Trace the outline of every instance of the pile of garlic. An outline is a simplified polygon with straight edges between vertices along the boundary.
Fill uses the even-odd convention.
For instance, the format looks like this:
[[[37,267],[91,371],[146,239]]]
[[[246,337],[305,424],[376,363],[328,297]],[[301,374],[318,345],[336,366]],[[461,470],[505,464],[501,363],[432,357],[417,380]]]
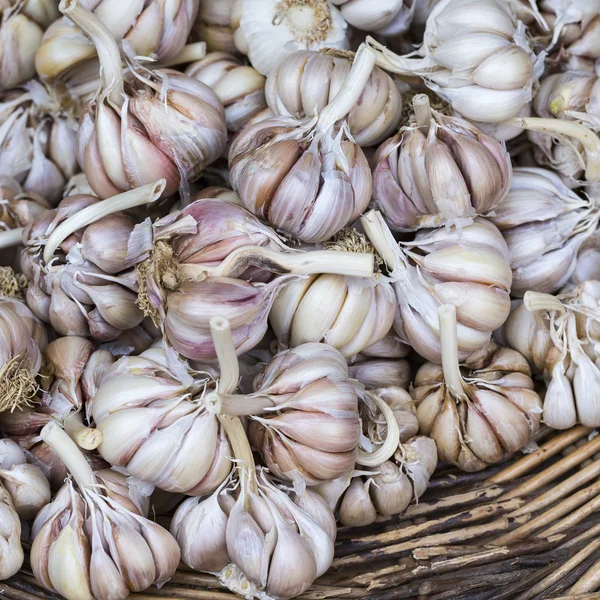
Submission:
[[[0,581],[18,573],[29,547],[31,570],[41,586],[69,600],[119,600],[170,580],[180,563],[214,577],[219,586],[246,598],[285,600],[303,594],[332,566],[338,526],[364,528],[399,515],[425,496],[434,472],[480,471],[530,450],[541,427],[600,426],[600,85],[597,71],[600,0],[89,0],[0,0],[0,436]]]

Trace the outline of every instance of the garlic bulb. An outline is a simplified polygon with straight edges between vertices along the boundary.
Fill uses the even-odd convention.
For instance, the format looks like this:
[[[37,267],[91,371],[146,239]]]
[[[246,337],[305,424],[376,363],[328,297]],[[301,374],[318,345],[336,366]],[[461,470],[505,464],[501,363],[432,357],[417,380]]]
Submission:
[[[510,157],[504,146],[463,119],[445,116],[431,109],[427,95],[419,94],[413,98],[416,120],[412,125],[402,127],[398,133],[379,147],[374,158],[373,191],[375,205],[383,214],[393,230],[408,231],[423,227],[433,227],[444,223],[452,225],[470,223],[475,215],[486,214],[501,202],[508,192],[512,173]]]
[[[246,209],[304,242],[321,242],[330,238],[355,219],[365,210],[370,200],[372,186],[370,169],[363,151],[352,139],[345,123],[335,125],[347,115],[360,96],[373,68],[374,54],[363,44],[338,95],[313,119],[300,121],[286,117],[274,117],[245,127],[233,141],[229,154],[230,177],[233,188],[240,196]]]
[[[134,225],[125,214],[117,211],[153,201],[161,195],[165,180],[154,185],[147,185],[102,202],[92,196],[68,196],[56,208],[41,215],[25,232],[25,249],[21,257],[21,267],[31,282],[26,297],[29,307],[42,320],[50,323],[60,335],[90,336],[99,341],[110,341],[116,339],[122,331],[138,326],[145,317],[137,305],[137,284],[135,271],[127,268],[127,244]]]
[[[338,518],[342,525],[353,527],[367,526],[373,523],[378,515],[389,516],[403,513],[412,501],[416,501],[426,491],[429,481],[437,465],[437,454],[435,442],[426,436],[415,436],[400,445],[393,460],[387,461],[372,469],[359,472],[353,476],[339,503]]]
[[[596,350],[599,338],[600,312],[598,308],[600,299],[600,283],[596,281],[587,281],[570,292],[555,297],[534,292],[526,292],[524,300],[524,309],[535,313],[527,319],[524,314],[515,316],[513,326],[504,332],[510,344],[523,343],[525,336],[516,329],[519,322],[529,322],[528,339],[544,340],[543,354],[541,343],[537,354],[540,368],[547,386],[543,409],[543,421],[552,428],[567,429],[578,423],[595,428],[600,422],[600,407],[598,392],[600,388],[600,361]]]
[[[269,73],[265,90],[267,103],[274,115],[299,119],[318,115],[337,94],[344,82],[352,65],[351,56],[331,54],[307,50],[294,53],[284,58],[274,70]],[[359,146],[370,146],[382,142],[396,128],[402,113],[402,98],[396,84],[389,75],[375,66],[369,77],[360,97],[349,112],[347,118],[348,129]]]
[[[6,489],[0,485],[0,580],[4,580],[16,574],[20,569],[23,563],[24,555],[20,540],[21,534],[21,521],[16,511],[10,496]]]
[[[458,321],[458,347],[461,360],[482,347],[489,341],[492,332],[503,324],[510,311],[510,292],[512,277],[506,243],[495,226],[483,219],[478,218],[460,230],[454,227],[418,232],[415,241],[398,245],[379,212],[371,211],[360,220],[368,237],[385,262],[393,283],[398,305],[394,327],[400,338],[422,356],[433,362],[441,362],[441,348],[439,336],[438,306],[449,302],[456,306]]]
[[[337,5],[343,17],[349,24],[358,29],[376,33],[382,36],[401,36],[407,32],[412,22],[416,7],[422,0],[384,0],[375,4],[369,0],[331,0],[332,4]]]
[[[45,588],[58,593],[68,600],[77,600],[83,598],[102,600],[118,600],[126,598],[130,592],[139,592],[155,584],[162,585],[174,574],[180,559],[180,551],[175,539],[159,525],[123,507],[107,496],[102,496],[95,488],[98,482],[92,470],[75,445],[56,423],[49,423],[42,432],[42,437],[57,453],[68,467],[77,485],[77,490],[70,478],[50,504],[39,513],[32,527],[31,567],[35,577]]]
[[[295,348],[278,353],[254,382],[254,393],[245,395],[210,393],[205,400],[210,411],[216,414],[251,415],[249,438],[252,444],[262,455],[268,468],[278,477],[287,480],[303,480],[310,485],[338,477],[352,468],[355,464],[360,433],[356,390],[348,378],[348,368],[342,355],[329,345],[317,343],[306,343]],[[325,429],[328,433],[326,437],[321,435]]]
[[[164,490],[192,495],[203,495],[214,491],[228,475],[231,469],[229,442],[219,422],[203,405],[202,399],[211,380],[210,376],[180,365],[181,371],[176,371],[169,357],[161,347],[155,346],[136,357],[124,357],[107,370],[94,395],[92,406],[93,419],[102,435],[102,442],[98,448],[100,455],[112,465],[124,468],[137,479],[151,483]]]
[[[439,310],[440,329],[442,349],[442,366],[427,362],[417,373],[412,394],[417,406],[417,414],[421,432],[435,440],[440,460],[454,465],[468,472],[478,471],[523,448],[539,427],[542,409],[541,399],[535,391],[528,363],[522,355],[508,348],[499,348],[493,343],[467,360],[465,369],[461,372],[457,349],[456,324],[456,311],[454,305],[442,305]]]
[[[52,0],[4,0],[0,5],[0,90],[12,88],[35,75],[35,54],[41,42],[44,29],[59,17],[56,2]]]
[[[234,0],[222,0],[215,2],[212,0],[200,0],[198,14],[194,29],[201,40],[205,41],[209,51],[223,51],[228,53],[232,53],[237,51],[234,41],[234,31],[231,25],[231,13]]]
[[[33,464],[23,463],[0,469],[0,483],[10,495],[15,509],[20,519],[27,520],[34,518],[40,509],[49,503],[51,498],[50,484],[41,470]]]
[[[0,412],[13,410],[31,404],[38,390],[37,378],[42,362],[41,350],[45,347],[47,342],[46,331],[38,320],[22,301],[5,296],[1,296],[0,302]]]
[[[509,193],[490,214],[489,218],[502,232],[510,253],[510,262],[513,273],[512,295],[520,298],[528,290],[551,293],[557,291],[569,280],[576,266],[578,253],[582,245],[596,230],[600,217],[600,211],[592,199],[579,197],[565,185],[557,174],[547,169],[518,167],[514,171]]]
[[[48,88],[33,79],[19,87],[0,94],[0,175],[6,175],[14,178],[21,184],[24,191],[30,193],[34,191],[54,206],[60,200],[66,181],[80,170],[75,156],[77,124],[75,115],[78,99],[69,97],[61,98],[56,90]]]
[[[394,292],[390,284],[366,279],[336,275],[312,275],[307,278],[292,282],[281,291],[275,299],[269,315],[269,320],[281,347],[295,347],[306,342],[325,342],[338,350],[346,357],[351,357],[384,338],[392,326],[396,305]]]
[[[567,57],[572,56],[594,59],[600,58],[600,46],[598,42],[598,36],[600,32],[600,0],[541,0],[539,7],[542,17],[553,32],[552,39],[548,46],[554,46],[558,41],[560,45],[560,53]]]
[[[130,56],[151,56],[163,62],[173,58],[184,46],[195,19],[199,4],[199,0],[178,0],[168,5],[156,0],[115,3],[110,0],[83,0],[81,4],[99,19]],[[67,17],[62,17],[53,23],[44,34],[40,46],[35,55],[35,67],[39,76],[43,78],[57,78],[91,63],[90,67],[97,70],[97,65],[94,61],[97,56],[97,49],[90,45],[85,35],[85,28],[71,23]],[[70,0],[64,0],[59,8],[66,15],[68,10],[74,3]]]
[[[414,55],[398,56],[374,40],[367,38],[378,56],[377,64],[386,70],[403,75],[417,75],[424,79],[428,87],[450,104],[454,110],[467,119],[478,122],[495,124],[516,116],[532,100],[532,89],[543,72],[544,52],[536,57],[527,42],[525,27],[515,17],[509,3],[502,0],[485,0],[475,3],[468,0],[440,0],[430,13],[426,23],[423,44]]]
[[[99,197],[106,198],[164,177],[167,183],[163,195],[170,195],[180,187],[187,189],[187,182],[198,178],[205,167],[219,157],[226,144],[226,127],[223,108],[217,97],[207,86],[176,71],[166,69],[149,71],[139,75],[125,85],[118,47],[111,33],[99,18],[88,10],[77,0],[66,0],[60,5],[65,15],[82,28],[100,53],[102,84],[102,91],[97,98],[88,104],[81,120],[77,138],[77,159],[84,171],[91,187]]]
[[[206,499],[189,498],[180,505],[173,518],[171,531],[181,546],[183,562],[191,568],[216,574],[224,586],[247,598],[267,598],[287,599],[302,593],[312,584],[313,580],[326,572],[333,558],[335,534],[335,520],[331,511],[317,494],[307,489],[293,498],[270,481],[265,471],[261,470],[258,477],[251,473],[241,478],[241,490],[236,500],[228,489],[220,489]]]
[[[212,52],[202,59],[189,65],[185,71],[186,75],[199,81],[210,87],[215,93],[225,108],[225,118],[228,130],[234,132],[238,131],[253,117],[266,107],[265,92],[265,77],[259,73],[251,66],[245,65],[236,57],[225,52]]]
[[[231,24],[234,30],[234,42],[239,51],[247,55],[254,68],[266,76],[276,67],[285,53],[303,49],[316,50],[323,48],[332,48],[347,49],[349,45],[346,21],[339,11],[327,0],[234,0],[231,13]]]

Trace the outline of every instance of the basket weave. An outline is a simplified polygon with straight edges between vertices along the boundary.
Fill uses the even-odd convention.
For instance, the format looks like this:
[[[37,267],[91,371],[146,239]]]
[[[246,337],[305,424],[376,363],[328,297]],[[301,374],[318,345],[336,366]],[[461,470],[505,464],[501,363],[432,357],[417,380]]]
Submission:
[[[339,530],[334,565],[300,599],[309,600],[367,598],[377,600],[424,598],[435,600],[600,600],[600,557],[600,437],[591,429],[579,426],[557,434],[544,428],[538,438],[539,450],[474,475],[442,468],[433,479],[425,496],[402,515],[391,518],[380,518],[373,526],[357,529],[343,528]],[[131,600],[159,600],[163,598],[182,598],[196,600],[233,600],[235,596],[221,588],[214,577],[181,569],[162,589],[151,588],[142,594],[131,594]],[[37,584],[27,567],[16,576],[0,585],[0,595],[11,600],[59,599]]]

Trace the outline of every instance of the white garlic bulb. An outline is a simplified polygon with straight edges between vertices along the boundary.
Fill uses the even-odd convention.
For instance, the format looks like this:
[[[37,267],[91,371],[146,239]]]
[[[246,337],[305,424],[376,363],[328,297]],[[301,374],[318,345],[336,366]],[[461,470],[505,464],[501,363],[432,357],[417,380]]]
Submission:
[[[339,6],[342,15],[350,25],[358,29],[375,33],[387,37],[404,35],[409,29],[413,19],[417,5],[420,4],[420,0],[384,0],[374,3],[369,0],[331,0],[332,4]]]
[[[237,49],[248,56],[251,63],[260,73],[267,75],[275,68],[286,52],[303,49],[314,50],[325,47],[348,49],[349,43],[346,21],[338,10],[327,0],[235,0],[232,7],[231,22],[234,29],[234,39]]]

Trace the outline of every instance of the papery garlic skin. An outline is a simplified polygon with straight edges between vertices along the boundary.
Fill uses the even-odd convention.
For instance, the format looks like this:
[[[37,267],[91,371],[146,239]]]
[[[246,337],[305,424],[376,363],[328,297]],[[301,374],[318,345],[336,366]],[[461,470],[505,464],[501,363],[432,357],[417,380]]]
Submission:
[[[235,0],[232,7],[231,22],[234,29],[234,39],[237,49],[248,56],[251,63],[260,73],[267,75],[275,68],[287,51],[293,51],[302,49],[317,50],[324,47],[345,49],[349,48],[348,25],[338,9],[325,0]]]
[[[479,471],[491,464],[502,461],[507,455],[522,449],[539,426],[542,412],[542,401],[534,389],[529,365],[523,356],[516,351],[491,344],[484,355],[477,357],[476,363],[462,373],[464,395],[459,395],[446,373],[447,364],[442,367],[427,363],[416,373],[415,386],[411,394],[417,405],[417,414],[421,432],[435,440],[440,461],[447,462],[469,472]]]
[[[25,192],[39,194],[53,206],[60,200],[66,181],[80,170],[75,156],[76,148],[77,121],[72,111],[66,111],[62,109],[58,91],[46,87],[32,79],[20,87],[4,92],[0,98],[0,175],[5,175],[15,178],[21,185]],[[77,105],[77,98],[64,98],[63,103]]]
[[[306,343],[295,348],[278,353],[255,380],[253,393],[235,400],[241,406],[259,404],[262,409],[255,411],[250,423],[249,436],[251,443],[262,455],[268,468],[277,476],[285,480],[303,480],[309,485],[316,485],[324,480],[333,479],[353,468],[356,458],[360,432],[358,414],[357,392],[348,378],[348,367],[342,355],[330,345],[316,343]],[[325,439],[320,433],[325,429],[329,432]]]
[[[215,93],[225,108],[225,117],[228,130],[232,132],[237,132],[253,117],[265,108],[266,104],[264,89],[266,78],[249,65],[245,65],[236,57],[225,52],[212,52],[202,59],[189,65],[185,71],[186,75],[199,81],[210,87]]]
[[[118,42],[134,56],[151,56],[161,61],[166,61],[173,57],[183,48],[194,23],[198,9],[199,0],[179,0],[168,6],[154,0],[147,2],[132,2],[120,5],[116,5],[108,0],[84,0],[83,5],[100,19]],[[41,41],[41,45],[35,56],[35,66],[39,77],[50,79],[63,76],[72,69],[80,68],[96,57],[96,50],[89,42],[85,34],[66,17],[62,17],[53,23],[45,33]]]
[[[129,96],[116,107],[102,97],[90,103],[81,119],[77,139],[77,158],[85,173],[90,186],[99,197],[104,199],[163,178],[168,182],[162,195],[167,196],[199,177],[206,166],[218,158],[225,147],[227,133],[223,106],[215,94],[208,86],[177,71],[165,69],[152,71],[144,81],[134,80]],[[121,152],[114,152],[112,148],[118,148]],[[110,145],[104,144],[105,139],[110,141]]]
[[[22,2],[15,0],[6,0],[0,7],[0,90],[10,89],[35,75],[35,54],[41,42],[44,30],[53,21],[59,17],[56,3],[52,0],[26,0]]]
[[[21,522],[9,494],[5,488],[0,485],[0,580],[4,580],[16,574],[20,569],[23,563],[24,557],[24,553],[21,544]]]
[[[392,72],[422,76],[430,88],[450,104],[454,110],[469,120],[485,123],[499,123],[517,115],[532,99],[532,89],[542,73],[544,52],[536,57],[526,39],[525,27],[515,17],[508,3],[501,0],[487,0],[475,4],[466,0],[440,0],[430,13],[425,26],[424,43],[418,51],[419,58],[396,56],[374,41],[369,42],[379,51],[378,65]]]
[[[358,29],[376,33],[382,36],[401,36],[407,32],[412,22],[417,5],[421,2],[408,0],[385,0],[374,5],[368,0],[332,0],[332,4],[337,5],[343,16],[349,24]]]
[[[490,220],[500,228],[508,246],[513,277],[512,296],[521,297],[528,290],[550,293],[557,291],[569,280],[576,266],[578,253],[582,245],[593,233],[600,218],[600,214],[594,202],[577,195],[568,188],[557,174],[546,169],[520,167],[515,169],[509,193],[489,216]]]
[[[351,67],[351,60],[343,56],[330,55],[314,51],[305,50],[294,53],[284,58],[281,62],[268,76],[265,91],[267,103],[274,115],[299,119],[318,115],[339,91]],[[395,82],[382,70],[376,67],[373,71],[359,99],[347,116],[348,127],[353,138],[361,146],[371,146],[381,142],[395,130],[402,113],[402,97]]]
[[[319,275],[293,282],[285,287],[276,297],[269,315],[269,321],[282,347],[294,347],[307,342],[325,342],[338,350],[346,357],[352,357],[368,347],[380,341],[388,332],[393,322],[396,302],[391,285],[336,275]]]
[[[195,375],[189,368],[178,374],[169,368],[170,360],[162,348],[156,346],[135,357],[125,357],[110,367],[95,393],[92,408],[93,418],[104,439],[98,449],[101,456],[112,465],[126,468],[128,473],[140,480],[151,483],[164,490],[192,495],[203,495],[214,491],[229,474],[232,464],[228,458],[231,454],[228,440],[216,417],[206,411],[200,400],[210,380],[206,375]]]
[[[221,0],[217,3],[212,0],[200,0],[199,5],[198,15],[194,26],[194,30],[202,41],[206,42],[207,48],[210,52],[221,51],[229,53],[234,53],[238,51],[234,42],[234,30],[231,24],[232,8],[235,0]]]

